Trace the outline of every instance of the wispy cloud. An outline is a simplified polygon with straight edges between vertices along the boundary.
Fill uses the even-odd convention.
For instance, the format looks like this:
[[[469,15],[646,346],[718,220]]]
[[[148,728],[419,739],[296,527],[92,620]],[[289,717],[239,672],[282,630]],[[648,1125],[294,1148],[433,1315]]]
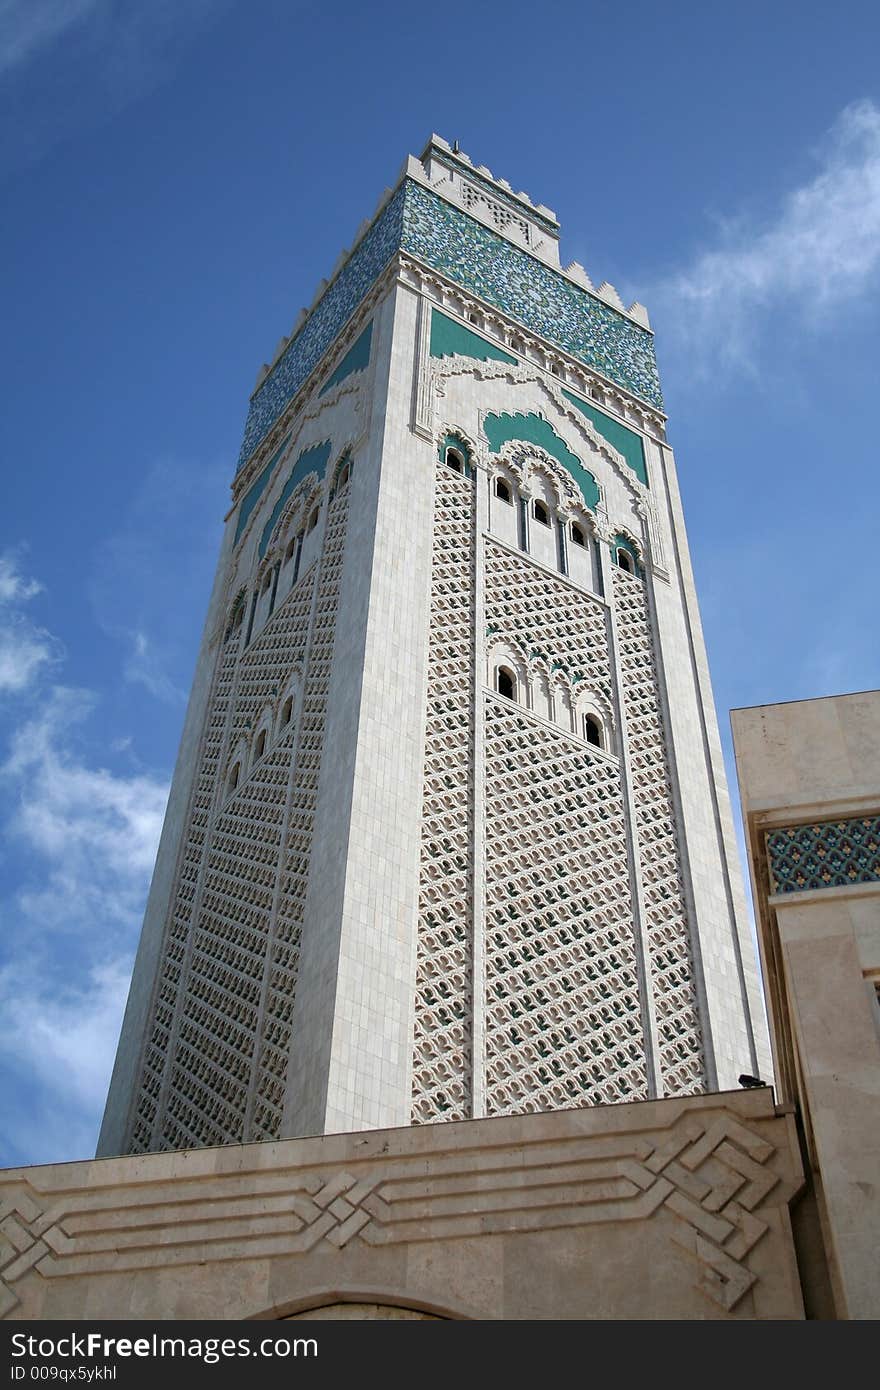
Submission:
[[[196,462],[165,459],[155,461],[145,472],[114,533],[105,537],[95,551],[89,591],[96,620],[107,634],[122,643],[125,654],[123,673],[126,680],[147,690],[155,698],[173,706],[185,703],[192,647],[197,634],[193,628],[198,607],[191,598],[201,591],[207,600],[220,526],[211,500],[218,470]]]
[[[39,158],[54,145],[107,120],[172,75],[195,36],[229,6],[229,0],[75,0],[0,0],[0,170],[10,171]]]
[[[742,216],[722,229],[720,245],[702,250],[693,263],[654,287],[645,297],[671,346],[692,352],[692,366],[747,368],[754,343],[770,311],[791,313],[807,331],[823,327],[832,313],[844,300],[852,300],[874,285],[880,271],[880,108],[867,98],[850,104],[840,114],[816,154],[819,169],[812,179],[786,193],[775,216],[760,226]]]
[[[2,904],[4,962],[0,969],[0,1065],[6,1077],[4,1153],[0,1162],[29,1162],[88,1156],[93,1145],[120,1024],[131,961],[162,822],[167,791],[166,782],[148,773],[115,770],[89,753],[89,722],[98,704],[92,692],[46,683],[47,658],[16,667],[18,684],[8,682],[5,727],[9,747],[1,767],[6,894]],[[38,583],[23,576],[13,555],[0,562],[0,612],[9,632],[28,621],[20,609],[41,590]],[[51,633],[43,634],[53,656],[59,647]],[[106,748],[106,763],[113,761],[114,748]]]
[[[65,32],[85,19],[99,7],[101,0],[0,0],[0,72],[13,68],[33,57],[45,46],[60,38]]]
[[[7,604],[27,601],[42,591],[42,587],[35,579],[23,577],[19,569],[19,559],[16,552],[8,551],[0,556],[0,603]]]
[[[17,791],[17,804],[7,823],[7,833],[25,842],[28,850],[41,857],[40,890],[23,889],[18,900],[30,915],[40,915],[44,921],[93,920],[96,914],[112,916],[120,925],[131,925],[141,911],[145,886],[153,863],[165,807],[166,787],[146,775],[123,776],[101,767],[89,767],[68,747],[71,731],[91,713],[95,702],[88,692],[57,686],[43,703],[39,717],[18,724],[13,749],[1,773]]]
[[[18,557],[13,551],[0,555],[0,694],[20,694],[30,686],[41,670],[60,658],[61,652],[60,644],[44,629],[31,622],[22,609],[27,602],[41,592],[41,586],[34,580],[26,577],[20,572]]]

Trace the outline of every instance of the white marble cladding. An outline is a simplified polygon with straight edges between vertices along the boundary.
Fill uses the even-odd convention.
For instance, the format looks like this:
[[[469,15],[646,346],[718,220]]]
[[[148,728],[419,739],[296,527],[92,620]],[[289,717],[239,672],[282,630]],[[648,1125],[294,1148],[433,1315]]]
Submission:
[[[593,767],[617,810],[606,832],[615,857],[615,921],[628,916],[626,950],[603,944],[628,1022],[616,1042],[611,1018],[592,1075],[595,1100],[735,1085],[740,1071],[769,1075],[752,946],[746,925],[717,732],[671,452],[645,435],[650,487],[646,490],[540,365],[429,358],[429,302],[414,286],[397,283],[375,309],[371,366],[297,411],[286,452],[234,548],[235,511],[229,519],[101,1142],[104,1155],[133,1145],[132,1097],[150,1054],[158,1070],[145,1095],[138,1148],[401,1125],[443,1114],[413,1113],[420,868],[431,620],[438,441],[457,431],[475,463],[474,646],[463,669],[471,690],[472,802],[461,810],[473,901],[465,915],[467,1041],[455,1115],[583,1103],[583,1085],[566,1086],[576,1044],[561,1038],[548,1072],[521,1034],[505,1043],[487,993],[498,981],[492,916],[486,912],[486,866],[503,860],[503,838],[488,846],[486,757],[504,762],[499,735],[523,743],[522,795],[533,794],[529,740],[550,767],[559,755],[567,761],[543,814],[567,814],[568,785]],[[248,650],[265,652],[258,676],[277,721],[289,680],[299,682],[288,752],[279,743],[265,795],[272,804],[272,832],[259,842],[259,792],[251,797],[247,835],[222,821],[236,758],[251,759],[263,714],[246,715],[237,692]],[[237,883],[229,885],[223,997],[198,982],[199,1019],[187,1021],[198,964],[193,939],[218,865],[216,835],[243,834],[236,852],[259,863],[261,919],[255,926]],[[493,635],[484,630],[487,545],[505,553],[540,624],[542,640],[510,651],[523,664],[520,708],[493,695]],[[558,461],[526,441],[512,441],[493,459],[481,426],[488,414],[540,414],[599,484],[599,505],[586,508]],[[330,443],[326,475],[305,479],[289,503],[306,528],[315,506],[318,524],[305,530],[297,575],[283,545],[286,511],[264,557],[259,543],[296,457],[324,441]],[[662,770],[663,866],[648,852],[653,812],[643,814],[638,765],[647,739]],[[625,534],[644,562],[645,577],[614,581],[609,540]],[[644,714],[644,694],[628,688],[634,661],[656,707],[638,749],[629,730]],[[299,604],[302,653],[274,637],[291,602]],[[669,955],[662,916],[663,882],[674,883],[676,949]],[[353,465],[344,503],[330,501],[335,467],[347,452]],[[566,982],[565,941],[550,977],[572,1002],[587,984]],[[505,1061],[515,1049],[535,1084],[511,1084]],[[614,597],[621,585],[638,598],[637,633]],[[592,637],[554,641],[581,609]],[[605,742],[597,751],[587,741],[585,714],[598,720]],[[198,1026],[211,1032],[210,1063],[197,1061]],[[494,474],[508,478],[511,501],[493,495]],[[484,711],[499,715],[487,755]],[[605,662],[587,670],[580,641]],[[585,878],[582,890],[601,894],[601,873]],[[241,1018],[228,1016],[239,977]],[[229,661],[230,624],[241,652]],[[529,930],[540,949],[541,918]],[[236,933],[250,932],[245,957]]]

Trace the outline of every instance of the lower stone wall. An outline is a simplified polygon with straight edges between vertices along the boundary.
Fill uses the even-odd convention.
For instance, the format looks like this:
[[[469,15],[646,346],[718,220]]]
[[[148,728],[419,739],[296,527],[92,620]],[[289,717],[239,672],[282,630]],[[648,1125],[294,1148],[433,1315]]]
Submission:
[[[304,1317],[519,1319],[792,1319],[804,1313],[788,1208],[804,1186],[792,1113],[777,1108],[769,1088],[697,1097],[48,1166],[0,1172],[0,1310],[7,1319],[269,1319]]]

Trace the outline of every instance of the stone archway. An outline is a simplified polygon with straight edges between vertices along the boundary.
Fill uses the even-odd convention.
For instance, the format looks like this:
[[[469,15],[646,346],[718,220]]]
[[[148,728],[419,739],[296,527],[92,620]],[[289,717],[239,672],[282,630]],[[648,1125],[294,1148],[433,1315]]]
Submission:
[[[399,1305],[364,1301],[366,1302],[334,1302],[287,1315],[279,1320],[399,1320],[403,1319],[426,1320],[446,1320],[442,1315]]]

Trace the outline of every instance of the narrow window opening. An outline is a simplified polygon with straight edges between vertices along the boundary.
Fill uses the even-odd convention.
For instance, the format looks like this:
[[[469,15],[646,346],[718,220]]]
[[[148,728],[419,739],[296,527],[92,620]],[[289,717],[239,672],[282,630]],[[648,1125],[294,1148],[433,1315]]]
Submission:
[[[495,495],[501,500],[509,504],[512,504],[511,490],[507,482],[502,478],[496,478],[495,483]]]
[[[319,515],[319,508],[315,507],[309,517],[307,525],[307,533],[310,533],[317,526]]]
[[[548,526],[550,525],[550,518],[547,506],[541,500],[535,500],[533,504],[533,515],[536,521]]]
[[[621,547],[617,551],[617,565],[630,574],[634,573],[633,561],[629,552]]]
[[[266,574],[262,583],[261,590],[263,594],[269,589],[272,579],[272,573],[270,569]]]
[[[560,378],[562,374],[559,364],[555,362],[553,362],[550,369],[552,374]]]
[[[293,558],[296,548],[296,539],[294,536],[290,541],[286,549],[284,560],[285,565]]]
[[[508,668],[500,667],[497,672],[497,689],[499,694],[507,699],[516,700],[516,682],[512,672]]]
[[[235,763],[230,772],[227,783],[227,790],[229,794],[235,791],[239,783],[240,771],[240,763]]]
[[[571,528],[571,539],[573,544],[586,548],[586,535],[582,527],[576,523],[572,523]]]
[[[291,723],[293,706],[293,695],[287,697],[282,707],[281,714],[281,726],[284,727]]]
[[[266,740],[266,731],[261,729],[256,742],[254,752],[254,761],[261,759],[265,752]]]
[[[452,448],[447,448],[445,458],[446,464],[455,471],[461,474],[464,474],[464,460],[461,454],[456,450]]]
[[[232,627],[233,631],[238,630],[242,625],[244,614],[244,604],[240,603],[233,614]]]
[[[599,748],[603,747],[602,729],[601,724],[598,719],[591,715],[584,715],[584,736],[587,742]]]
[[[339,491],[349,482],[350,473],[350,466],[347,462],[343,467],[339,474],[337,486]]]

